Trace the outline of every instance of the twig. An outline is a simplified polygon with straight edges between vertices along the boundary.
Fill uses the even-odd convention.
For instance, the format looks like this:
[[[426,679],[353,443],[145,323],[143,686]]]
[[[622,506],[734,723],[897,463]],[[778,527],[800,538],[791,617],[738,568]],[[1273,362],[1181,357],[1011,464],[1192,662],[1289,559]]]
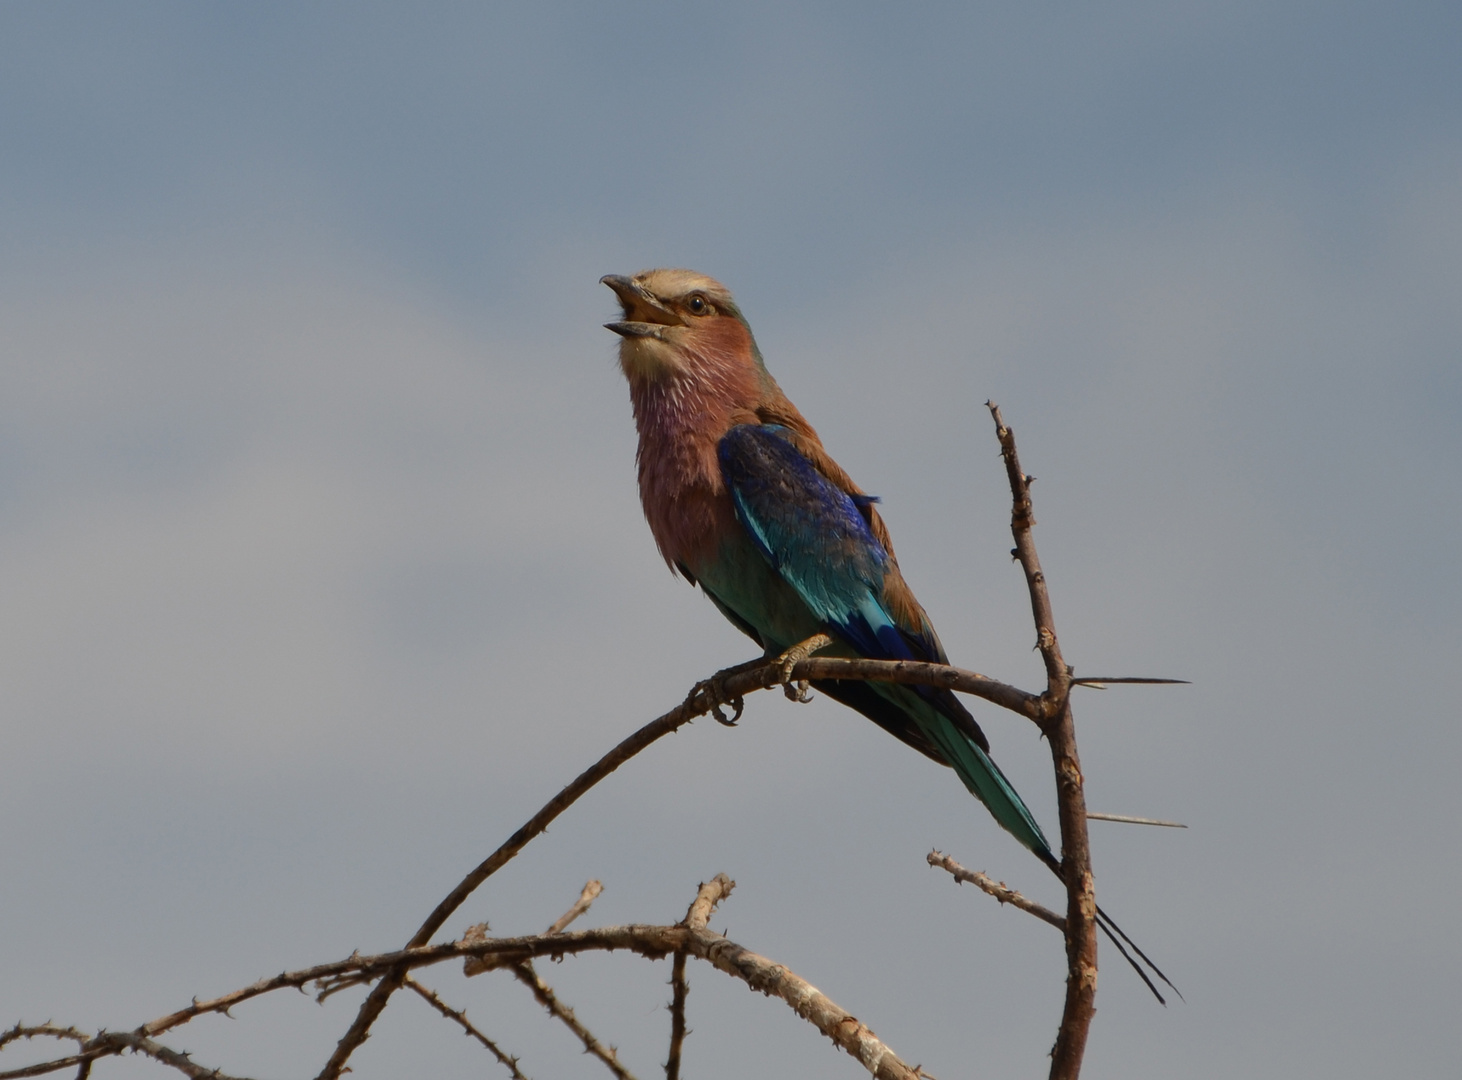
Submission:
[[[696,897],[690,906],[682,925],[695,929],[703,929],[708,925],[710,917],[717,905],[724,899],[728,898],[735,886],[735,882],[723,873],[718,873],[713,879],[700,885]]]
[[[969,870],[949,856],[935,850],[925,856],[929,865],[945,869],[959,882],[970,882],[1003,904],[1008,903],[1039,918],[1064,932],[1066,927],[1066,920],[1058,914],[1008,887],[1002,882],[996,882],[983,873]]]
[[[673,954],[670,984],[672,988],[671,1015],[671,1031],[668,1055],[665,1066],[666,1080],[679,1080],[683,1043],[688,1031],[685,1020],[685,1006],[689,988],[685,973],[687,953],[678,951]]]
[[[316,989],[315,999],[317,1004],[322,1004],[331,997],[353,986],[364,985],[374,981],[374,976],[366,976],[355,973],[331,979],[321,980]]]
[[[799,1016],[811,1023],[843,1050],[859,1060],[876,1080],[914,1080],[918,1073],[902,1060],[867,1027],[816,988],[781,965],[748,950],[709,930],[694,930],[686,928],[686,952],[711,962],[717,969],[744,980],[751,989],[783,999]]]
[[[508,1068],[514,1080],[530,1080],[519,1070],[517,1058],[507,1054],[491,1039],[484,1034],[467,1019],[465,1010],[454,1010],[443,1001],[435,991],[428,988],[408,974],[403,981],[404,986],[416,992],[443,1016],[454,1021],[460,1025],[468,1036],[477,1040],[496,1057],[499,1062]]]
[[[74,1027],[62,1027],[48,1022],[36,1025],[27,1025],[20,1021],[0,1035],[0,1049],[17,1040],[44,1037],[59,1039],[69,1039],[77,1042],[84,1048],[92,1037]],[[39,1075],[75,1065],[80,1065],[79,1077],[88,1072],[91,1058],[78,1053],[53,1062],[0,1074],[0,1077],[9,1076]]]
[[[188,1054],[175,1051],[137,1033],[107,1032],[98,1035],[91,1045],[117,1048],[112,1053],[120,1053],[124,1048],[144,1054],[177,1070],[194,1080],[239,1080],[217,1070],[198,1065],[191,1061]]]
[[[685,1005],[689,990],[685,974],[685,951],[678,951],[673,955],[672,966],[671,1038],[666,1065],[667,1080],[678,1080],[683,1043],[688,1031],[685,1020]],[[736,883],[723,873],[719,873],[708,882],[701,883],[681,925],[696,930],[705,929],[716,906],[730,895]]]
[[[530,963],[524,962],[512,965],[512,973],[531,990],[537,1000],[553,1016],[561,1021],[582,1043],[586,1052],[598,1058],[620,1080],[636,1080],[633,1074],[619,1062],[616,1048],[602,1043],[578,1020],[573,1009],[560,1001],[553,990],[538,974]]]
[[[600,1042],[577,1018],[573,1009],[562,1003],[548,984],[538,975],[530,961],[510,965],[514,975],[532,990],[536,999],[556,1018],[565,1024],[583,1044],[586,1052],[598,1057],[622,1080],[634,1080],[633,1076],[618,1062],[616,1049]],[[579,898],[571,908],[551,924],[542,937],[551,938],[562,933],[563,929],[587,909],[602,891],[602,883],[592,879],[584,887]],[[479,956],[469,956],[464,963],[464,976],[471,977],[503,966]],[[462,940],[462,944],[469,945],[489,941],[486,924],[478,924],[469,928]]]
[[[82,1075],[89,1074],[89,1063],[100,1057],[116,1056],[128,1050],[148,1056],[181,1072],[194,1080],[243,1080],[192,1062],[188,1054],[172,1050],[136,1032],[102,1032],[83,1042],[80,1053],[10,1071],[0,1072],[0,1080],[11,1080],[42,1075],[79,1065]],[[60,1038],[76,1038],[75,1029],[57,1029],[53,1031],[37,1031],[36,1034],[49,1035]],[[21,1037],[31,1037],[22,1030]]]
[[[593,902],[603,891],[602,883],[597,880],[591,880],[585,884],[577,901],[545,931],[546,936],[561,932],[590,907]],[[485,923],[469,927],[463,940],[486,940],[488,927]],[[468,959],[464,964],[463,976],[472,977],[490,969],[482,966],[474,959]],[[359,980],[341,980],[342,985]]]
[[[18,1022],[11,1028],[0,1034],[0,1049],[11,1042],[23,1038],[27,1040],[38,1037],[46,1037],[58,1039],[69,1039],[84,1045],[92,1037],[74,1027],[62,1027],[49,1022],[36,1025],[26,1025],[22,1022]]]
[[[1013,554],[1024,569],[1040,651],[1047,671],[1047,690],[1042,696],[1041,728],[1048,740],[1056,777],[1062,849],[1060,869],[1067,888],[1066,939],[1068,974],[1063,1016],[1052,1053],[1051,1080],[1074,1080],[1079,1075],[1093,1014],[1097,977],[1096,909],[1083,784],[1069,698],[1072,673],[1061,655],[1049,593],[1031,532],[1035,522],[1027,474],[1021,468],[1013,432],[1005,423],[998,406],[992,401],[986,403],[994,420],[1012,496],[1011,528],[1015,544]]]
[[[1189,827],[1185,824],[1171,821],[1134,816],[1091,812],[1086,815],[1089,820],[1099,820],[1124,823],[1184,829]]]
[[[233,1006],[242,1002],[282,988],[301,988],[309,983],[361,970],[359,952],[344,960],[310,967],[259,980],[250,985],[213,999],[201,1001],[195,998],[189,1006],[148,1022],[137,1029],[139,1034],[156,1035],[186,1023],[200,1015],[215,1013],[227,1015]]]
[[[37,1025],[27,1025],[20,1021],[0,1035],[0,1048],[20,1039],[28,1040],[39,1037],[76,1040],[84,1049],[91,1036],[73,1027],[61,1027],[48,1022]],[[0,1080],[11,1077],[34,1076],[78,1065],[85,1071],[91,1059],[86,1054],[81,1053],[42,1063],[0,1073]]]
[[[581,915],[585,913],[594,901],[603,891],[602,883],[596,879],[588,881],[584,886],[578,900],[561,916],[551,924],[545,932],[550,935],[562,932],[569,925]]]
[[[76,1066],[84,1067],[95,1057],[104,1055],[100,1052],[94,1053],[82,1053],[68,1056],[9,1071],[0,1072],[0,1080],[16,1080],[20,1078],[38,1076]]]

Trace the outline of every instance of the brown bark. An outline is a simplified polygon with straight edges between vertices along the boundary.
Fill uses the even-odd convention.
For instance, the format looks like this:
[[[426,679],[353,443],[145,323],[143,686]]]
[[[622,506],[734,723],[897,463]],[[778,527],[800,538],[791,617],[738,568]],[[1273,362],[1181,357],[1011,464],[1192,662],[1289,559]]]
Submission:
[[[1015,544],[1014,555],[1025,572],[1039,647],[1047,673],[1047,690],[1041,697],[1041,727],[1048,741],[1056,777],[1061,838],[1061,874],[1067,889],[1066,940],[1068,971],[1063,1016],[1052,1053],[1051,1080],[1075,1080],[1080,1071],[1095,1006],[1097,979],[1097,941],[1096,910],[1083,783],[1069,698],[1072,673],[1062,657],[1046,581],[1031,532],[1035,522],[1030,494],[1030,478],[1021,468],[1012,429],[1005,424],[997,404],[987,402],[996,426],[1012,495],[1011,529]]]

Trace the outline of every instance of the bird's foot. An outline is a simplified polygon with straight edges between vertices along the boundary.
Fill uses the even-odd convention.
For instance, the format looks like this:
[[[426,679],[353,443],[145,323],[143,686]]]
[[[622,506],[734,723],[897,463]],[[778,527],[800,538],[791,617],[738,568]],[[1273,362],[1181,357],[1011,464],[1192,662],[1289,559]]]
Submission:
[[[713,677],[707,690],[712,697],[711,715],[719,724],[729,727],[735,727],[744,713],[744,697],[737,695],[726,698],[723,678]],[[722,704],[729,705],[733,711],[729,718],[722,710]]]
[[[696,684],[687,696],[685,704],[690,707],[699,695],[704,694],[709,703],[709,711],[716,721],[725,726],[736,726],[744,711],[744,699],[739,695],[728,696],[725,689],[725,682],[729,677],[760,666],[766,662],[762,657],[717,672],[711,677]],[[730,706],[734,713],[728,718],[721,706]]]
[[[727,697],[724,685],[725,673],[721,672],[697,683],[688,694],[685,704],[691,707],[698,696],[704,694],[708,700],[710,713],[717,722],[727,727],[736,726],[743,713],[745,700],[740,696]],[[728,704],[733,709],[733,713],[729,718],[721,707]]]
[[[787,699],[799,703],[806,703],[812,700],[807,679],[793,682],[792,673],[797,664],[833,642],[828,634],[819,633],[783,652],[777,659],[781,674],[780,681]]]

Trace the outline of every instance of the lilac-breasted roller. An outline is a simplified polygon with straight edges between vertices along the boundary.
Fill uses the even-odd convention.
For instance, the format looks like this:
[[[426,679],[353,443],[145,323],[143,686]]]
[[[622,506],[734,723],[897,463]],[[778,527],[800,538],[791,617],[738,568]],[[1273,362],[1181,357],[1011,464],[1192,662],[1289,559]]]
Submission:
[[[623,304],[623,319],[605,325],[620,336],[620,364],[628,381],[638,434],[638,478],[643,509],[660,552],[672,569],[700,588],[730,621],[773,657],[821,632],[834,638],[824,655],[948,663],[946,654],[925,612],[903,579],[885,526],[873,502],[829,455],[815,432],[766,369],[747,322],[727,289],[707,276],[681,269],[657,269],[629,277],[610,275],[601,279]],[[824,694],[856,710],[934,761],[950,766],[999,823],[1059,875],[1061,866],[1029,809],[989,755],[989,742],[971,715],[950,690],[889,683],[833,680],[813,683]]]

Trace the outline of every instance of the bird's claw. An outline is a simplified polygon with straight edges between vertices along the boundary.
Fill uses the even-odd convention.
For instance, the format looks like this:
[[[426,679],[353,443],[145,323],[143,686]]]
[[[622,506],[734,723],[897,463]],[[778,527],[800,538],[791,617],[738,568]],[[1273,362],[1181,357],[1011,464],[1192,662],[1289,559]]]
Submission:
[[[743,714],[744,708],[744,698],[740,696],[725,698],[718,696],[711,709],[711,714],[716,721],[723,726],[732,727],[736,726]],[[722,702],[732,707],[734,713],[728,718],[720,707]]]
[[[807,703],[812,700],[808,680],[798,680],[794,683],[792,675],[796,665],[821,649],[832,643],[830,636],[820,633],[783,652],[778,658],[777,662],[780,668],[780,683],[788,700],[798,703]]]
[[[727,669],[695,685],[685,701],[687,705],[692,704],[697,696],[704,694],[709,703],[709,712],[718,723],[730,727],[736,726],[744,712],[744,698],[739,695],[727,696],[725,689],[726,675],[738,669]],[[721,707],[728,704],[734,713],[728,718]]]
[[[798,703],[808,703],[813,700],[809,687],[809,680],[799,680],[793,683],[790,679],[782,683],[784,694],[788,700]]]

